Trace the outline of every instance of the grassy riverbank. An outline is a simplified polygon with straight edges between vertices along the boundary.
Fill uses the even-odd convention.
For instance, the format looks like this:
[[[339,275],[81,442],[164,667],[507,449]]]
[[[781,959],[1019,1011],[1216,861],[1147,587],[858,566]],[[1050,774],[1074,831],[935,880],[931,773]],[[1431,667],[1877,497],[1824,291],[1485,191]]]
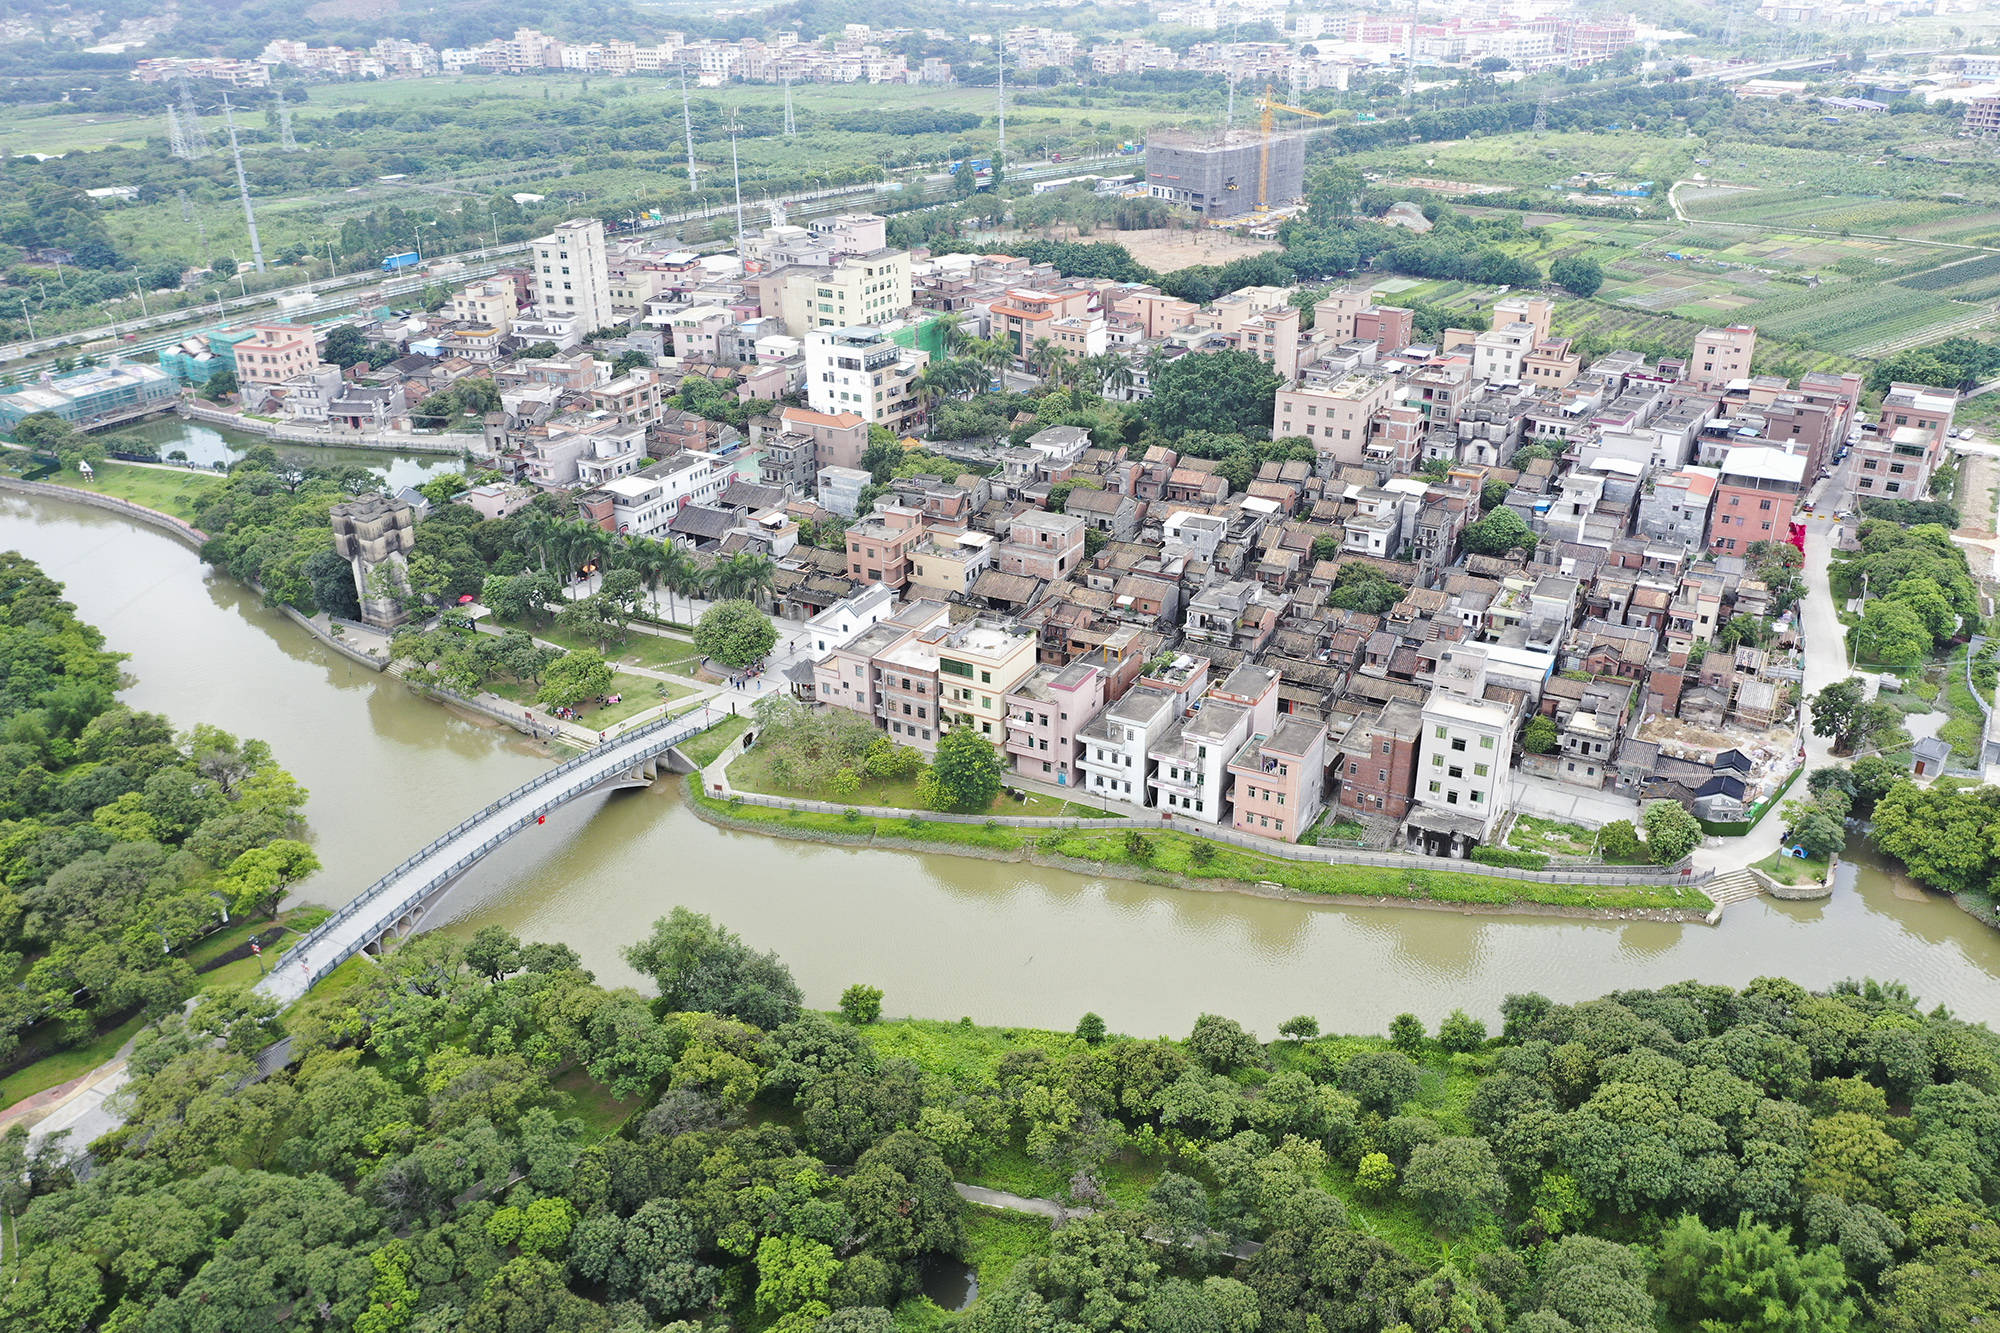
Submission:
[[[1496,907],[1532,905],[1575,910],[1707,912],[1713,905],[1697,888],[1673,884],[1596,885],[1547,883],[1428,868],[1380,867],[1291,861],[1176,832],[1148,833],[1129,843],[1127,830],[1031,829],[997,823],[961,824],[926,820],[917,815],[902,819],[778,809],[712,798],[690,784],[690,800],[698,811],[740,827],[785,836],[834,841],[918,843],[1026,859],[1041,856],[1093,863],[1104,871],[1147,882],[1223,888],[1270,883],[1284,890],[1329,897],[1395,899]]]
[[[219,484],[222,479],[219,474],[190,469],[166,469],[107,461],[94,466],[94,477],[86,479],[74,470],[66,469],[42,478],[45,483],[86,491],[128,501],[186,520],[192,521],[196,501],[202,493]],[[15,455],[16,462],[26,455]]]
[[[1028,791],[1017,798],[1004,790],[982,814],[997,815],[1097,818],[1108,817],[1106,810],[1065,799]],[[824,799],[795,790],[788,790],[773,771],[772,754],[760,746],[733,760],[726,771],[731,786],[737,790],[800,799]],[[913,778],[864,780],[848,799],[855,805],[909,810],[928,814],[928,807],[922,802],[917,779]]]

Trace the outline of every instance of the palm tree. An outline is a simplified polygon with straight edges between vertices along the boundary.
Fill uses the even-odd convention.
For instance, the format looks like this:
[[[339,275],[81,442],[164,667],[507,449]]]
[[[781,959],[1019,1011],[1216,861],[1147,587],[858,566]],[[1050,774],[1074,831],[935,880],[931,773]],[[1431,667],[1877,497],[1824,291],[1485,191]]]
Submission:
[[[933,321],[938,330],[942,349],[947,358],[955,356],[966,346],[971,336],[964,327],[964,315],[959,312],[945,312],[937,315]]]
[[[658,613],[657,594],[665,579],[672,549],[668,544],[645,537],[637,537],[628,542],[622,553],[624,565],[636,572],[648,593],[651,610],[656,618]]]
[[[739,598],[755,600],[755,595],[770,586],[775,576],[775,567],[770,558],[745,551],[719,560],[708,572],[708,584],[717,599]]]
[[[524,555],[534,556],[543,572],[547,572],[551,557],[555,552],[554,538],[568,526],[565,522],[546,510],[538,507],[531,507],[519,516],[517,538]]]
[[[1030,370],[1045,379],[1051,378],[1060,355],[1059,351],[1047,338],[1038,338],[1027,349],[1024,359]]]
[[[1107,397],[1116,395],[1122,398],[1130,389],[1136,378],[1133,366],[1126,357],[1115,352],[1104,352],[1094,359],[1097,364],[1093,373],[1097,376],[1100,394]]]

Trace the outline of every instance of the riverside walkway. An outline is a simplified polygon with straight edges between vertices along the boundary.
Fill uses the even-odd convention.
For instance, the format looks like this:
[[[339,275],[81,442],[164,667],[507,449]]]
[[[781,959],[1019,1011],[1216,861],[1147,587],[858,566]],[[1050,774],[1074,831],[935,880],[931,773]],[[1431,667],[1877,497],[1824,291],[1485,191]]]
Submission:
[[[706,729],[725,714],[707,706],[623,734],[539,776],[487,806],[398,865],[287,951],[281,964],[256,987],[283,1005],[295,1001],[348,958],[417,930],[432,907],[459,878],[508,838],[569,802],[600,790],[647,785],[657,773],[660,759],[675,746]]]

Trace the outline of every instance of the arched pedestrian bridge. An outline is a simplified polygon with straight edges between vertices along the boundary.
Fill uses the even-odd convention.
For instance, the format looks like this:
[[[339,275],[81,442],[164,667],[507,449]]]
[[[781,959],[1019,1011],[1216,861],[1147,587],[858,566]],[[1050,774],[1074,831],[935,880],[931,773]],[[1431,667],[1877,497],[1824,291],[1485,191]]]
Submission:
[[[678,718],[664,719],[618,737],[543,774],[497,800],[404,861],[311,932],[284,955],[284,960],[257,988],[285,1005],[296,1000],[348,958],[413,933],[454,883],[509,837],[569,802],[597,791],[647,785],[657,776],[661,760],[673,747],[706,729],[717,719],[714,711],[705,707]]]

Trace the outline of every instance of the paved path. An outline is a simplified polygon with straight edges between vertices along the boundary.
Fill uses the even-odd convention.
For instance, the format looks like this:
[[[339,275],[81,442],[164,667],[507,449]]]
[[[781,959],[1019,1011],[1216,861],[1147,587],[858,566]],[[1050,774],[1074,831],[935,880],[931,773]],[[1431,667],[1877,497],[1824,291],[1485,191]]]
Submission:
[[[504,841],[551,811],[656,757],[713,724],[716,711],[706,706],[685,717],[628,733],[526,783],[417,852],[313,931],[286,954],[282,965],[256,987],[285,1006],[299,999],[317,981],[411,912],[420,910],[431,893]]]
[[[1832,543],[1837,523],[1825,514],[1807,517],[1804,575],[1807,591],[1799,606],[1804,643],[1802,692],[1805,697],[1852,673],[1847,664],[1844,627],[1839,623],[1828,580]],[[1771,810],[1748,834],[1734,838],[1710,838],[1692,854],[1695,866],[1724,872],[1744,867],[1779,850],[1785,825],[1779,811]],[[1806,770],[1844,761],[1832,757],[1829,739],[1813,735],[1803,703],[1801,709],[1802,760]]]
[[[967,1202],[991,1208],[1043,1217],[1057,1224],[1094,1215],[1095,1210],[1087,1207],[1071,1207],[1054,1200],[1024,1196],[954,1181],[954,1190]],[[1261,1242],[1245,1240],[1222,1251],[1235,1258],[1250,1259],[1264,1248]]]

